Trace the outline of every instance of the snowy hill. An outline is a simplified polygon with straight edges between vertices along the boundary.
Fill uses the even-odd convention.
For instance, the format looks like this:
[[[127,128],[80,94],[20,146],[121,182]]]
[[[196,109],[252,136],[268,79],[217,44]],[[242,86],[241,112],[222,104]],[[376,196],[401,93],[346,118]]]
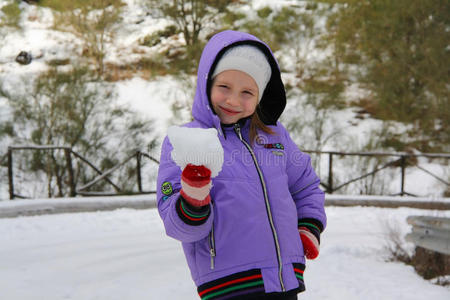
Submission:
[[[55,30],[53,24],[54,16],[51,9],[28,4],[22,1],[20,5],[21,13],[19,23],[20,29],[1,27],[0,34],[3,40],[0,46],[0,80],[6,89],[25,91],[27,83],[47,69],[51,61],[69,59],[74,56],[82,56],[83,48],[80,38],[71,33]],[[148,138],[155,137],[160,144],[170,125],[179,125],[190,120],[189,106],[191,102],[195,86],[195,78],[189,77],[180,79],[173,76],[157,76],[146,80],[138,72],[125,79],[119,80],[113,83],[117,94],[117,103],[125,106],[133,111],[139,117],[154,121],[155,125]],[[182,42],[182,34],[177,39],[165,40],[155,47],[144,47],[139,43],[145,36],[163,28],[169,24],[167,20],[156,18],[146,13],[138,0],[126,0],[121,14],[122,22],[115,30],[114,39],[107,44],[105,63],[124,65],[163,51],[171,47],[179,47]],[[323,128],[325,137],[330,137],[322,146],[322,150],[353,151],[360,151],[363,147],[376,138],[383,129],[383,122],[366,117],[356,119],[356,108],[349,108],[332,112],[327,118]],[[416,168],[408,168],[406,175],[406,190],[410,193],[422,196],[441,197],[446,189],[446,185]],[[380,182],[385,185],[384,192],[393,194],[399,191],[400,181],[399,172],[394,170],[381,174]],[[303,100],[298,91],[294,91],[294,96],[288,99],[288,106],[282,119],[285,123],[298,115]],[[358,174],[365,165],[344,161],[337,164],[334,173],[335,178],[346,178],[351,173]],[[450,169],[446,166],[422,158],[420,165],[442,178],[448,178]],[[278,1],[254,0],[250,7],[245,7],[241,10],[250,14],[265,5],[270,5],[275,8],[284,5],[290,5],[294,1]],[[312,144],[311,130],[305,130],[301,135],[293,137],[302,149],[309,149]],[[34,58],[30,65],[20,65],[13,60],[20,51],[29,51]],[[0,98],[0,121],[11,120],[11,111],[5,98]],[[8,198],[7,188],[6,171],[4,167],[0,172],[2,179],[0,183],[0,201]],[[307,122],[314,122],[315,114],[304,106],[301,119]],[[11,139],[5,138],[0,141],[0,157],[6,153],[6,149],[11,143]],[[327,159],[322,159],[318,172],[324,178],[327,171]],[[282,75],[287,84],[295,79],[295,75],[285,71]],[[285,54],[275,53],[281,59],[289,62],[292,58]],[[396,124],[398,134],[406,130],[402,124]],[[352,187],[347,193],[361,193],[356,187]],[[7,4],[9,0],[0,0],[0,8]],[[182,105],[180,111],[174,111],[173,107]],[[159,155],[159,148],[155,150],[155,158]],[[375,149],[381,151],[389,151],[389,149]],[[359,91],[349,91],[349,95]]]

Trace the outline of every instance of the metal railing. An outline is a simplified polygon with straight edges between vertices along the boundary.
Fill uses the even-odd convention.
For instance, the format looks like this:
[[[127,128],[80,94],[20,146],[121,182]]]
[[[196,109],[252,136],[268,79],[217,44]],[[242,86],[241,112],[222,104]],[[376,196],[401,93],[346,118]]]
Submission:
[[[374,175],[384,169],[391,167],[400,168],[401,176],[401,181],[400,192],[393,195],[410,196],[418,196],[405,191],[406,169],[413,166],[438,180],[449,187],[450,183],[422,167],[417,164],[411,163],[412,159],[418,157],[425,157],[435,159],[450,159],[450,154],[442,153],[421,153],[417,154],[404,152],[387,153],[379,152],[349,152],[327,151],[318,151],[304,150],[303,152],[321,155],[328,155],[328,176],[325,178],[321,178],[321,184],[325,189],[328,194],[332,194],[346,186],[352,183]],[[143,152],[137,151],[115,166],[103,172],[87,159],[80,154],[74,151],[70,147],[56,146],[34,146],[10,146],[6,155],[1,159],[2,163],[7,159],[8,173],[9,193],[10,199],[25,197],[16,193],[14,188],[13,159],[13,151],[22,150],[31,150],[35,151],[44,150],[63,150],[65,158],[65,166],[67,170],[67,183],[69,186],[69,196],[73,197],[77,195],[88,196],[102,196],[124,194],[119,186],[108,177],[122,166],[129,162],[134,158],[136,161],[136,182],[138,191],[133,194],[157,193],[154,191],[144,191],[142,187],[142,178],[141,174],[142,158],[145,157],[158,164],[160,162],[148,154]],[[386,157],[394,157],[394,159],[374,168],[373,170],[342,183],[334,183],[333,172],[333,163],[335,158],[343,157],[344,156]],[[90,167],[99,175],[95,178],[78,188],[74,178],[74,172],[72,164],[73,158],[76,158]],[[116,193],[108,192],[99,192],[87,191],[93,185],[103,180],[113,187]]]
[[[430,250],[448,255],[450,255],[450,218],[425,216],[409,216],[406,221],[412,225],[412,232],[406,235],[406,240],[413,242],[417,246]]]
[[[8,171],[9,199],[20,198],[26,198],[25,196],[17,194],[15,191],[13,168],[13,152],[20,150],[32,150],[36,151],[47,150],[64,150],[65,164],[67,172],[67,183],[69,187],[69,196],[74,197],[78,195],[87,196],[101,196],[118,195],[123,194],[121,188],[108,177],[114,172],[134,158],[136,161],[136,180],[138,191],[136,194],[153,194],[157,191],[144,191],[142,187],[142,178],[141,173],[142,157],[146,157],[152,161],[159,164],[159,161],[148,154],[140,151],[137,151],[118,164],[108,170],[103,172],[87,159],[80,154],[72,150],[72,148],[63,146],[35,145],[30,146],[9,146],[6,156]],[[89,182],[78,188],[75,180],[73,166],[72,162],[74,157],[78,159],[96,172],[99,175]],[[92,192],[86,190],[98,182],[104,180],[114,188],[115,193],[107,192]]]
[[[403,195],[418,196],[410,193],[405,190],[406,173],[406,169],[412,166],[416,167],[423,172],[433,177],[444,184],[450,187],[450,183],[446,179],[442,178],[435,174],[416,164],[411,164],[410,161],[412,158],[423,157],[434,159],[450,159],[450,154],[444,153],[420,153],[396,152],[391,153],[379,152],[349,152],[327,151],[303,150],[303,152],[321,155],[328,155],[328,175],[326,179],[321,178],[321,184],[325,189],[327,193],[331,194],[354,182],[361,180],[367,177],[372,176],[384,169],[392,167],[399,167],[401,171],[401,181],[400,192],[392,196],[400,195],[405,196]],[[394,157],[394,159],[385,163],[381,166],[377,167],[370,171],[347,181],[336,186],[334,185],[333,170],[334,157],[342,157],[344,156],[387,157]]]

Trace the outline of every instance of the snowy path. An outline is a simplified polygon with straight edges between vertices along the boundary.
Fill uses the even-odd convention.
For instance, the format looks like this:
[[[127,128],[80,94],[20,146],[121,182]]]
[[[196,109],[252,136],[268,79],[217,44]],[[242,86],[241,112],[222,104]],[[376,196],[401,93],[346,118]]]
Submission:
[[[122,209],[117,211],[105,212],[51,215],[0,220],[0,299],[34,299],[38,300],[75,299],[150,299],[189,300],[198,299],[184,260],[180,244],[166,236],[156,209],[142,210]],[[410,230],[405,221],[406,216],[416,214],[450,215],[450,212],[438,212],[409,209],[351,208],[326,207],[330,225],[323,235],[322,252],[319,260],[308,263],[306,275],[307,290],[298,299],[366,299],[406,299],[410,300],[429,299],[450,299],[450,289],[433,285],[417,276],[411,267],[398,263],[386,263],[383,258],[384,230],[383,223],[398,224],[402,235]]]

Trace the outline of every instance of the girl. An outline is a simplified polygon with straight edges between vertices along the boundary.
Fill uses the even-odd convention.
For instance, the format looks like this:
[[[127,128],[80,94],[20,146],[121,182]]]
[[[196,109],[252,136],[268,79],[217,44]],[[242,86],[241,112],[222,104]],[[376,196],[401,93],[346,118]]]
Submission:
[[[305,290],[304,280],[305,258],[314,259],[319,253],[320,234],[326,226],[326,218],[324,210],[324,194],[319,188],[319,179],[311,167],[309,156],[301,152],[278,120],[286,105],[285,92],[278,65],[269,47],[257,38],[247,33],[232,31],[224,31],[213,36],[204,49],[199,63],[196,92],[192,110],[194,120],[184,126],[192,128],[216,128],[224,153],[224,163],[220,174],[211,180],[211,170],[205,167],[188,164],[182,171],[173,161],[170,154],[173,148],[168,138],[163,141],[158,180],[158,208],[168,235],[182,242],[184,253],[199,295],[202,300],[228,299],[297,299],[296,294]]]

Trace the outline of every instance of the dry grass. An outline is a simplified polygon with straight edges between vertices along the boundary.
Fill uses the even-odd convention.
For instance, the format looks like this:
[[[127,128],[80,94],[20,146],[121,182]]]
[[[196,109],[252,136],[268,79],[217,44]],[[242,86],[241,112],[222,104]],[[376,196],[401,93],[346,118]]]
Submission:
[[[386,237],[386,241],[385,248],[389,256],[388,261],[400,261],[406,264],[411,264],[412,260],[412,255],[405,246],[405,242],[404,237],[400,230],[400,225],[397,223],[387,221],[382,224],[384,228],[384,232]]]
[[[414,267],[417,273],[426,279],[432,279],[443,276],[450,275],[450,255],[447,255],[429,250],[421,247],[416,247],[414,255],[412,256],[411,263]],[[447,282],[438,280],[438,283],[445,285],[449,284],[448,280]]]
[[[150,80],[156,76],[163,76],[168,74],[169,72],[168,68],[164,64],[164,63],[156,59],[147,58],[143,58],[135,62],[127,64],[114,64],[108,63],[105,67],[105,80],[111,82],[115,82],[123,80],[131,79],[133,77],[138,76],[146,80]]]

